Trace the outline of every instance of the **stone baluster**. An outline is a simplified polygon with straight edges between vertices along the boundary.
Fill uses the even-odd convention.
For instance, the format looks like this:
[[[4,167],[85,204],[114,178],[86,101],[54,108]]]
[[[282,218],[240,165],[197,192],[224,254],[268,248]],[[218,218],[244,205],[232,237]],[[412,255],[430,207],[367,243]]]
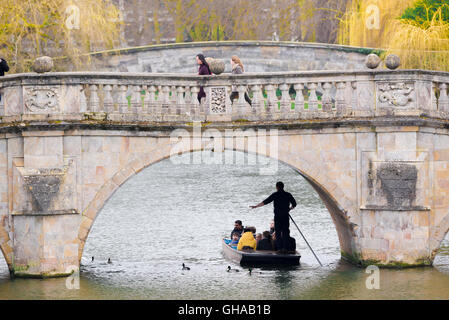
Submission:
[[[80,88],[80,107],[79,112],[81,113],[85,113],[87,110],[87,104],[86,89],[86,85],[81,85]]]
[[[233,86],[231,85],[226,87],[226,114],[231,115],[233,111],[234,106],[233,105],[233,101],[231,101],[231,95],[233,91]]]
[[[191,104],[193,100],[192,98],[192,94],[191,89],[193,87],[187,86],[185,86],[185,91],[184,100],[186,104],[186,105]],[[185,111],[189,112],[189,110],[187,110]]]
[[[358,106],[357,87],[357,83],[358,82],[354,81],[352,82],[351,83],[351,89],[352,87],[351,96],[351,114],[353,114],[354,110],[357,110]]]
[[[244,96],[246,92],[246,87],[242,85],[238,85],[237,87],[238,97],[237,104],[239,104],[241,106],[245,105],[246,101],[244,98]]]
[[[246,118],[252,114],[251,106],[246,102],[245,97],[246,92],[247,94],[247,89],[246,85],[239,85],[237,87],[239,94],[238,102],[237,106],[239,110],[240,117],[243,119]]]
[[[434,82],[432,82],[431,97],[431,107],[432,112],[439,112],[438,107],[438,98],[436,94],[436,91],[438,87],[438,83]]]
[[[308,86],[310,93],[308,100],[308,110],[311,112],[317,112],[318,110],[318,100],[316,92],[317,87],[318,87],[317,83],[309,83]]]
[[[192,120],[196,120],[199,119],[200,115],[200,104],[197,97],[199,92],[199,87],[197,86],[194,86],[190,87],[191,96],[190,101],[191,99],[190,105],[190,109],[191,107],[190,113]]]
[[[353,105],[353,92],[354,90],[352,86],[352,82],[350,81],[346,81],[345,84],[345,92],[344,90],[346,107],[345,114],[345,116],[349,116],[352,115]]]
[[[336,105],[337,116],[341,117],[345,115],[346,113],[346,93],[345,95],[346,89],[346,83],[344,82],[337,82],[336,87],[337,89],[335,99],[335,107]]]
[[[274,118],[276,117],[276,113],[278,109],[278,103],[277,105],[278,100],[276,94],[276,89],[274,85],[270,84],[269,84],[265,86],[265,88],[267,95],[267,117],[270,118]]]
[[[160,96],[161,112],[162,118],[163,116],[169,114],[170,98],[170,87],[168,86],[162,86],[159,94]]]
[[[439,106],[439,110],[443,112],[445,116],[448,116],[449,114],[449,99],[447,90],[448,88],[448,84],[446,83],[440,83],[439,88],[440,90],[440,94],[438,102]]]
[[[170,94],[170,99],[171,105],[176,105],[177,99],[177,87],[175,86],[171,86],[170,88],[171,96]]]
[[[125,85],[120,85],[118,88],[118,95],[117,99],[118,109],[120,114],[125,114],[129,113],[128,101],[127,96],[127,91],[128,87]]]
[[[112,86],[108,84],[103,87],[104,96],[103,101],[104,107],[104,111],[107,113],[114,113],[114,101],[112,95]]]
[[[142,114],[148,114],[149,102],[149,96],[148,87],[147,85],[143,85],[142,87],[143,95],[142,112]]]
[[[0,83],[0,116],[4,116],[5,114],[5,107],[4,103],[5,97],[4,93],[3,88]]]
[[[193,107],[194,101],[196,98],[195,94],[192,91],[193,86],[185,86],[185,113],[187,116],[189,120],[194,113]]]
[[[158,113],[158,107],[157,109],[158,104],[156,98],[156,94],[157,88],[153,85],[149,86],[148,87],[148,113],[152,115],[153,118],[157,118],[156,117]]]
[[[265,111],[265,104],[263,94],[260,85],[254,85],[250,87],[253,94],[252,104],[253,110],[253,114],[254,112],[256,116],[256,120],[258,118],[264,117],[266,112]]]
[[[293,118],[301,118],[303,113],[305,112],[304,105],[304,96],[303,94],[304,84],[296,84],[295,83],[294,88],[296,92],[295,101],[295,107],[293,111],[295,115]]]
[[[88,103],[89,111],[92,112],[99,112],[100,110],[100,103],[98,93],[98,86],[96,85],[90,85],[89,87],[90,91],[89,104]]]
[[[139,114],[142,108],[142,102],[141,87],[137,85],[131,87],[131,112],[134,114]]]
[[[279,116],[283,119],[288,119],[290,116],[291,112],[291,98],[289,94],[289,92],[290,86],[284,83],[279,86],[280,91],[281,89],[280,109],[279,111],[281,115]]]
[[[177,110],[176,114],[180,115],[182,118],[186,113],[186,104],[184,96],[186,89],[183,87],[185,86],[178,86],[176,92],[177,90],[177,100],[176,102]]]
[[[169,87],[170,92],[169,93],[169,99],[167,112],[169,112],[166,114],[170,116],[165,118],[168,118],[166,119],[174,120],[176,115],[177,115],[178,110],[177,101],[177,91],[176,87],[170,86],[172,87]]]
[[[322,110],[325,112],[332,112],[333,110],[333,105],[332,98],[331,94],[332,84],[328,82],[325,82],[322,86],[323,90],[322,103]]]

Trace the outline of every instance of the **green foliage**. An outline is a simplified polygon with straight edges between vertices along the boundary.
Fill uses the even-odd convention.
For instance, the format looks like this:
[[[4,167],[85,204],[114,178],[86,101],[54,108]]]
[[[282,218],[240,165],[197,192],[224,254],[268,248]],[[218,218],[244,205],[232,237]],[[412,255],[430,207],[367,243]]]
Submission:
[[[441,9],[441,19],[444,21],[449,22],[449,0],[419,0],[414,3],[412,7],[407,8],[403,14],[402,13],[401,19],[412,20],[418,23],[427,27],[429,23],[432,19],[439,9]]]
[[[0,0],[0,55],[10,62],[11,72],[24,72],[29,71],[32,62],[36,57],[44,55],[55,57],[61,56],[68,57],[75,67],[88,64],[90,58],[82,58],[82,54],[95,51],[112,48],[119,44],[120,23],[120,12],[109,0]]]
[[[373,4],[372,0],[352,0],[352,4],[348,8],[341,24],[339,39],[339,43],[359,46],[383,48],[382,57],[391,54],[398,54],[401,59],[401,67],[407,69],[425,69],[445,71],[449,71],[449,0],[403,0],[378,2],[381,25],[379,29],[365,27],[365,22],[369,17],[367,8]]]
[[[286,41],[313,41],[318,33],[328,35],[322,28],[330,20],[335,20],[333,10],[329,7],[343,8],[347,0],[336,0],[332,1],[324,0],[229,0],[159,0],[162,7],[167,10],[174,22],[176,42],[189,41],[234,40],[253,40],[257,39],[264,40],[275,38]],[[322,8],[323,4],[330,8]]]

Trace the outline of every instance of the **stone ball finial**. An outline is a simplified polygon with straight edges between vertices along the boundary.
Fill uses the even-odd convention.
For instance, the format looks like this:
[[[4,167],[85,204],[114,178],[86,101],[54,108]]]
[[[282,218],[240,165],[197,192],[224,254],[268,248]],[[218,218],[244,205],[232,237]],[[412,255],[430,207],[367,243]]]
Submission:
[[[224,72],[225,68],[225,64],[224,61],[218,59],[210,58],[212,57],[207,57],[206,60],[209,65],[210,69],[212,73],[218,75]]]
[[[366,57],[365,64],[369,69],[376,69],[379,65],[381,62],[381,60],[379,56],[373,53],[371,54],[370,54]]]
[[[393,70],[397,69],[400,65],[401,64],[399,56],[398,56],[394,54],[391,54],[387,56],[385,60],[385,64],[387,68]]]
[[[35,59],[34,63],[32,68],[34,72],[38,73],[42,73],[49,72],[53,69],[54,65],[53,60],[51,57],[46,56],[42,56]]]

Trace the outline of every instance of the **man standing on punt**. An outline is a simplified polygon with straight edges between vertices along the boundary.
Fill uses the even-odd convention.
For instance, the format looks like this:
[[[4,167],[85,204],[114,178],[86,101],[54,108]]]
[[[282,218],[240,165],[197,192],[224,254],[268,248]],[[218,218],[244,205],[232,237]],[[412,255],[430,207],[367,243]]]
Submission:
[[[249,206],[253,209],[266,205],[274,201],[274,218],[275,224],[276,246],[280,253],[286,253],[288,249],[288,243],[290,231],[289,230],[289,212],[296,207],[297,203],[292,195],[284,190],[284,186],[283,182],[277,182],[276,185],[277,192],[275,192],[262,202],[255,206]]]

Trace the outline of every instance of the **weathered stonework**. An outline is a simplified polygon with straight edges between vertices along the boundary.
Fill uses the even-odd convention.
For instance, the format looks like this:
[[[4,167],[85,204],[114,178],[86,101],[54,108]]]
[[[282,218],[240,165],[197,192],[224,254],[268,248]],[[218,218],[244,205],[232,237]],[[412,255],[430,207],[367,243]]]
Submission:
[[[418,171],[415,166],[408,164],[398,164],[394,162],[382,164],[377,173],[377,179],[379,179],[381,183],[381,189],[384,195],[387,199],[387,205],[391,208],[411,208],[416,196],[416,188]]]
[[[446,97],[434,95],[429,88],[449,82],[449,75],[441,72],[409,71],[364,71],[360,72],[330,72],[262,74],[200,78],[189,75],[57,74],[36,76],[26,75],[9,76],[0,79],[5,95],[4,114],[1,120],[0,137],[0,247],[12,273],[18,276],[41,277],[67,275],[78,267],[89,232],[106,201],[128,179],[154,163],[169,158],[176,145],[178,154],[211,148],[211,137],[222,136],[233,142],[216,147],[259,154],[277,159],[299,171],[317,192],[329,211],[338,233],[342,256],[360,265],[403,266],[430,265],[449,228],[449,132],[446,113],[438,108]],[[48,82],[61,92],[58,113],[30,114],[24,105],[26,100],[20,81],[28,88]],[[378,94],[393,91],[392,102],[400,90],[407,90],[409,83],[414,89],[408,94],[414,98],[402,107],[392,105],[393,111],[387,115]],[[253,92],[252,108],[245,101],[242,94],[232,106],[228,94],[233,84],[241,94],[248,88]],[[170,135],[176,128],[196,137],[192,143],[177,145]],[[255,150],[248,141],[256,139],[258,129],[278,131],[278,137],[263,139]],[[201,106],[196,98],[200,86],[204,86],[207,97]],[[296,97],[289,96],[290,87],[296,88]],[[198,133],[194,120],[203,121]],[[230,128],[239,133],[238,138],[229,132]],[[278,88],[282,96],[275,95]]]
[[[413,96],[410,94],[414,91],[414,87],[413,83],[380,83],[378,86],[380,92],[379,95],[379,100],[381,103],[380,107],[386,107],[390,106],[399,107],[408,107],[409,103],[413,101]]]
[[[30,113],[42,113],[40,114],[56,113],[60,112],[59,107],[59,86],[40,86],[38,87],[25,87],[24,90],[25,91],[24,95],[25,103],[24,103],[26,110]]]
[[[222,60],[225,64],[225,73],[231,73],[230,59],[232,55],[237,55],[245,65],[245,72],[280,72],[306,70],[339,70],[368,69],[365,65],[366,56],[374,50],[371,49],[328,44],[273,41],[210,41],[206,42],[196,42],[155,45],[128,48],[91,55],[92,62],[91,69],[96,71],[161,73],[168,72],[197,74],[198,68],[195,57],[199,52],[208,57]],[[70,70],[70,61],[64,61],[64,70]]]
[[[211,113],[216,114],[221,114],[226,113],[226,97],[227,99],[226,87],[212,87],[214,88],[210,88],[210,92],[211,96],[210,101],[210,107]]]

